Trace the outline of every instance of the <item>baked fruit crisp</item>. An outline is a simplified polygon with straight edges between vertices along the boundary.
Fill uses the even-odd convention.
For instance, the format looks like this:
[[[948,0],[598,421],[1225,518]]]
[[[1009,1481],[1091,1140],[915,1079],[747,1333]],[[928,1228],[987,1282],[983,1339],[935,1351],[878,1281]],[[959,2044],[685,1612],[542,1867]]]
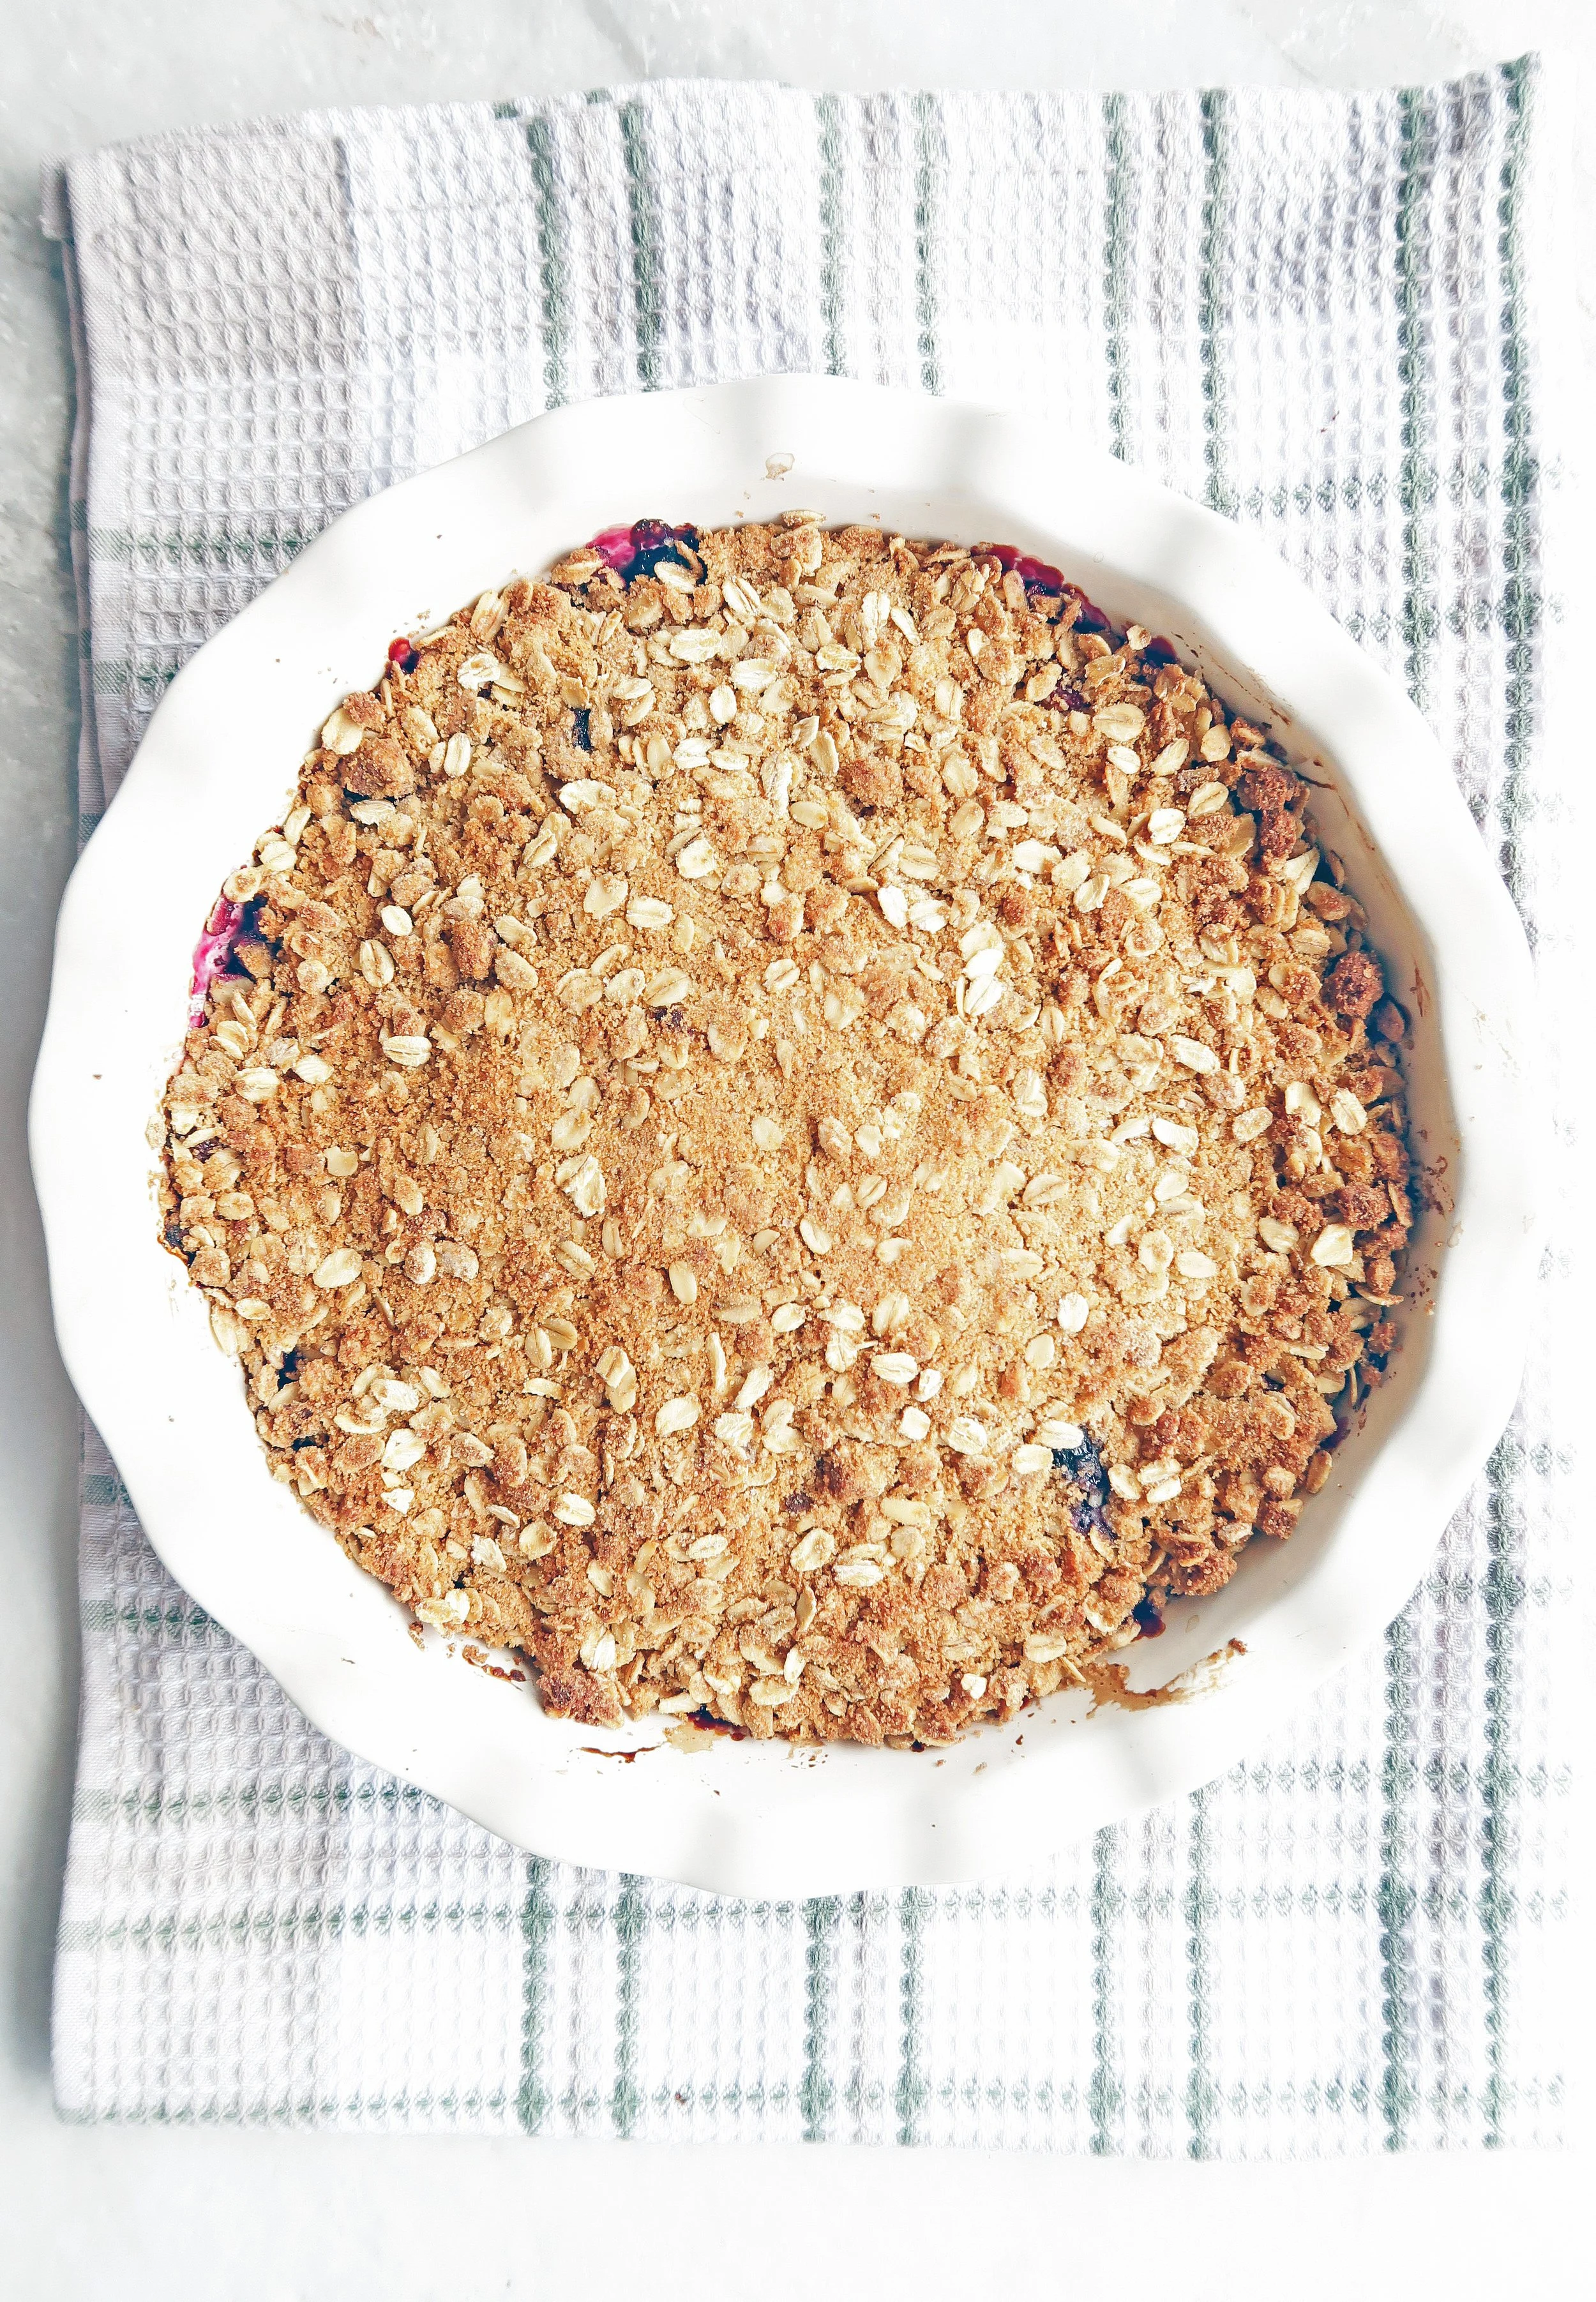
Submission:
[[[1306,784],[1147,632],[1117,633],[1058,572],[1005,549],[916,542],[799,514],[706,534],[643,521],[394,646],[382,680],[332,711],[285,821],[229,881],[197,959],[192,1029],[165,1096],[164,1222],[243,1370],[273,1474],[427,1625],[533,1659],[546,1710],[600,1726],[662,1710],[793,1738],[933,1743],[1060,1687],[1161,1623],[1167,1599],[1218,1590],[1252,1538],[1284,1539],[1395,1341],[1396,1264],[1413,1222],[1399,1043],[1405,1029],[1340,868],[1305,824]]]

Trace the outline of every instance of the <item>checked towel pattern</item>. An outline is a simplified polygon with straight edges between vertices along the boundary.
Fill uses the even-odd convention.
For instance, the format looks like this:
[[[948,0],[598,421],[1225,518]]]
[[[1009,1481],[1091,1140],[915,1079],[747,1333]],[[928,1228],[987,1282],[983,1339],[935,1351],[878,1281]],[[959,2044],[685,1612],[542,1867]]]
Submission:
[[[75,159],[47,189],[48,227],[65,242],[80,398],[71,496],[85,646],[82,816],[92,830],[172,671],[330,520],[370,492],[565,400],[761,371],[823,370],[1046,410],[1060,436],[1103,445],[1263,533],[1407,685],[1434,726],[1538,945],[1550,1012],[1571,998],[1573,795],[1556,780],[1547,665],[1556,622],[1558,92],[1530,59],[1444,87],[1380,93],[816,97],[769,86],[669,82],[542,103],[341,113],[162,138]],[[1551,1255],[1525,1403],[1406,1613],[1279,1741],[1196,1796],[1102,1835],[1024,1883],[787,1903],[742,1903],[531,1860],[330,1744],[163,1573],[92,1432],[82,1481],[83,1724],[55,2000],[56,2091],[71,2119],[322,2123],[566,2135],[946,2142],[1129,2154],[1260,2156],[1555,2140],[1563,2115],[1561,1995],[1567,1937],[1569,1592],[1574,1536],[1572,1258]]]

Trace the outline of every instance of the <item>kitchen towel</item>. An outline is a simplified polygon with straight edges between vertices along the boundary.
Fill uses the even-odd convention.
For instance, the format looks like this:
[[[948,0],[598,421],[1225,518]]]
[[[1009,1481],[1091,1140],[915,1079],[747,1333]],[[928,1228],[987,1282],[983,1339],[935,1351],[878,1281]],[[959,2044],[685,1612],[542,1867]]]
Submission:
[[[80,382],[71,506],[86,645],[81,810],[91,831],[174,669],[330,520],[359,498],[564,401],[768,371],[827,371],[1039,412],[1066,458],[1078,440],[1131,459],[1264,535],[1408,688],[1434,727],[1538,945],[1552,1043],[1570,1044],[1574,776],[1551,744],[1564,132],[1557,83],[1530,59],[1446,86],[1390,92],[814,96],[773,86],[668,82],[535,103],[341,113],[163,137],[75,159],[47,185],[48,227],[63,240]],[[745,1903],[532,1859],[330,1744],[161,1569],[92,1432],[82,1487],[83,1733],[57,1969],[55,2050],[59,2105],[73,2120],[264,2122],[656,2138],[811,2138],[1243,2157],[1551,2141],[1564,2117],[1574,1400],[1572,1234],[1550,1252],[1525,1401],[1409,1608],[1276,1742],[1195,1796],[1108,1831],[1038,1872],[958,1890]]]

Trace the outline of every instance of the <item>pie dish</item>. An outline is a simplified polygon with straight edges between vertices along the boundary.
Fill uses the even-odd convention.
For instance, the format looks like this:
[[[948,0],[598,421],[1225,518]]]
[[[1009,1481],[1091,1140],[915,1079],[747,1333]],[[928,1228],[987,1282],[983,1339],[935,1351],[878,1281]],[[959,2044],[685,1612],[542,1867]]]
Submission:
[[[538,1851],[742,1888],[810,1890],[1024,1867],[1058,1841],[1214,1772],[1401,1603],[1462,1484],[1506,1414],[1534,1237],[1522,1148],[1530,1094],[1525,956],[1517,926],[1417,716],[1256,544],[1125,470],[1049,449],[1022,423],[854,387],[796,380],[608,403],[546,418],[351,513],[181,675],[68,895],[33,1122],[63,1348],[159,1550],[192,1592],[250,1643],[327,1731]],[[517,566],[534,572],[646,502],[706,527],[819,504],[827,524],[974,542],[999,534],[1084,584],[1112,621],[1160,633],[1237,715],[1310,766],[1314,836],[1341,858],[1413,1029],[1407,1066],[1413,1139],[1428,1180],[1412,1258],[1424,1307],[1287,1546],[1253,1556],[1221,1591],[1172,1607],[1158,1649],[1132,1652],[1131,1686],[1170,1682],[1191,1699],[1137,1705],[1064,1691],[937,1751],[668,1744],[658,1717],[623,1730],[643,1763],[618,1769],[588,1726],[544,1715],[517,1689],[407,1641],[404,1618],[266,1477],[234,1374],[212,1346],[199,1305],[153,1239],[147,1118],[177,1049],[194,919],[285,802],[307,731],[364,686],[389,645]],[[124,927],[109,887],[160,875],[168,894],[155,917]],[[210,734],[246,682],[260,707],[220,761]],[[83,1236],[79,1147],[90,1141],[102,1221]],[[117,1004],[116,1054],[87,1057],[86,1031]],[[571,475],[602,469],[602,491]]]

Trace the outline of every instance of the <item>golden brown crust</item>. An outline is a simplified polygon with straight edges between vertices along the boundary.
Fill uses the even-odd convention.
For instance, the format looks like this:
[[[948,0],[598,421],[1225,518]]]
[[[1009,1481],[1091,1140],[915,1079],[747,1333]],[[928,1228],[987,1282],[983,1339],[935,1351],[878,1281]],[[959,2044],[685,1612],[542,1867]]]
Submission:
[[[212,1298],[218,1335],[241,1356],[273,1472],[426,1622],[532,1656],[546,1707],[598,1726],[664,1708],[704,1710],[756,1735],[937,1740],[1048,1692],[1156,1622],[1163,1599],[1221,1588],[1250,1534],[1289,1535],[1344,1420],[1392,1348],[1395,1265],[1412,1222],[1396,1006],[1365,943],[1365,916],[1303,828],[1306,786],[1145,634],[1093,630],[1079,595],[1030,588],[995,554],[821,528],[802,517],[700,538],[626,584],[591,551],[464,610],[330,718],[289,818],[227,886],[245,928],[166,1094],[165,1235]]]

